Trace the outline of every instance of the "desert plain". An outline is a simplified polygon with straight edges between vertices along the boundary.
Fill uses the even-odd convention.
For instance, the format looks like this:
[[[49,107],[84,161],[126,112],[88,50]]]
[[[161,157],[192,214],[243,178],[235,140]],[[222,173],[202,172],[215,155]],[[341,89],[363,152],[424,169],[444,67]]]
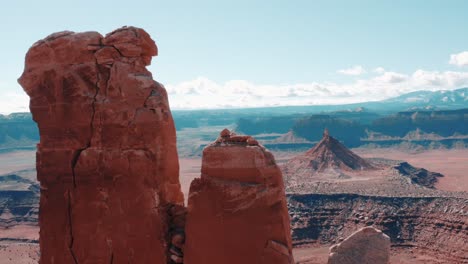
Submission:
[[[468,192],[468,176],[466,171],[468,164],[468,149],[442,149],[418,151],[405,151],[394,148],[360,148],[352,150],[363,158],[378,158],[407,161],[415,166],[424,168],[431,171],[438,172],[444,175],[436,184],[437,189],[453,192]],[[37,224],[20,225],[0,229],[0,264],[18,264],[37,263],[39,258],[39,228]],[[0,153],[0,175],[16,173],[31,179],[35,178],[35,151],[25,150],[10,152]],[[416,248],[392,247],[391,258],[391,264],[430,264],[443,263],[429,252]],[[293,251],[296,263],[307,264],[323,264],[327,262],[330,245],[314,245],[296,247]],[[197,156],[181,157],[179,161],[182,190],[186,200],[191,181],[195,178],[200,176],[201,157]],[[273,153],[280,166],[299,153],[278,151]]]

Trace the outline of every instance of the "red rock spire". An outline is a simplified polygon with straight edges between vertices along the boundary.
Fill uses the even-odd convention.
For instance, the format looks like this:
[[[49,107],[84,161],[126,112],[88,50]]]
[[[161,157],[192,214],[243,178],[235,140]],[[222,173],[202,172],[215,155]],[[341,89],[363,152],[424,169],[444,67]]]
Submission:
[[[157,48],[154,42],[144,30],[132,27],[124,27],[103,36],[96,32],[75,33],[63,32],[53,34],[35,43],[27,53],[24,72],[19,81],[30,98],[30,109],[40,131],[40,142],[37,148],[37,172],[41,187],[40,210],[40,235],[41,263],[166,263],[172,218],[176,220],[179,214],[169,215],[168,209],[183,204],[183,196],[180,189],[175,129],[164,87],[152,79],[152,75],[146,68],[157,53]]]
[[[231,264],[248,263],[289,264],[293,263],[289,218],[286,202],[284,186],[281,172],[275,162],[273,155],[250,136],[240,136],[229,134],[227,130],[223,130],[218,139],[204,149],[201,173],[201,177],[193,181],[191,185],[188,206],[184,263],[189,264],[216,263]]]
[[[323,138],[329,138],[330,137],[328,128],[325,128],[323,134]]]

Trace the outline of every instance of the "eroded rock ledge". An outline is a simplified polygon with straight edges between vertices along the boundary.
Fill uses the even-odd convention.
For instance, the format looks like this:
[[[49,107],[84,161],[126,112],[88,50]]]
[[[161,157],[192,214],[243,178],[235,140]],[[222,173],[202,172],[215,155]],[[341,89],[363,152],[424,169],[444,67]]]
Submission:
[[[144,30],[132,27],[124,27],[104,36],[96,32],[75,33],[67,31],[53,34],[35,43],[27,53],[24,72],[19,81],[30,97],[30,109],[39,127],[41,140],[37,148],[37,172],[41,187],[40,212],[40,233],[41,263],[167,263],[171,224],[168,213],[171,206],[183,204],[183,196],[180,190],[175,130],[164,87],[152,79],[152,75],[146,68],[157,53],[157,48],[154,42]]]

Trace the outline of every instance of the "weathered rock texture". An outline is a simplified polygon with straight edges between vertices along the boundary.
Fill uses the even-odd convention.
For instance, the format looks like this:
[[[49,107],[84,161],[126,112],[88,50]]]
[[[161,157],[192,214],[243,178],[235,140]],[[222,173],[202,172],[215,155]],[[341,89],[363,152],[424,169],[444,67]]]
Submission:
[[[395,166],[394,167],[400,174],[409,178],[410,178],[411,182],[417,184],[430,188],[434,188],[435,183],[437,182],[439,177],[443,177],[443,175],[439,173],[429,171],[423,168],[418,168],[413,166],[406,162],[402,162]]]
[[[182,205],[183,199],[178,178],[178,162],[175,131],[165,89],[152,79],[152,75],[146,68],[157,53],[157,48],[154,42],[144,30],[131,27],[124,27],[108,34],[104,37],[96,32],[75,33],[63,32],[53,34],[34,44],[27,53],[24,73],[18,81],[30,97],[30,109],[40,129],[40,142],[37,147],[37,172],[41,187],[40,210],[40,233],[41,263],[167,263],[171,226],[168,210],[174,205]]]
[[[466,249],[466,241],[468,241],[468,197],[463,198],[447,197],[410,197],[372,196],[352,194],[290,194],[288,198],[292,229],[292,237],[295,245],[312,244],[334,244],[340,242],[340,238],[348,236],[360,228],[371,225],[381,230],[390,237],[393,246],[398,247],[423,249],[433,254],[443,263],[463,263],[468,262],[468,257]]]
[[[186,228],[185,259],[185,264],[200,264],[219,263],[228,264],[251,263],[268,264],[293,263],[289,220],[281,172],[275,163],[274,157],[253,138],[246,136],[237,136],[232,134],[227,130],[223,130],[219,139],[204,149],[203,154],[201,177],[193,181],[190,188]]]
[[[330,248],[330,252],[328,264],[385,264],[389,263],[390,257],[390,238],[381,231],[372,227],[365,227],[357,231],[340,243]]]

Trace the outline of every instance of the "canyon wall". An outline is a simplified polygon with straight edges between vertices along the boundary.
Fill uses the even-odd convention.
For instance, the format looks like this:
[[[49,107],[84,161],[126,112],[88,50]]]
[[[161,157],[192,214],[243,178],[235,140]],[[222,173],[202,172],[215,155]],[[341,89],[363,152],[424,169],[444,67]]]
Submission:
[[[37,224],[39,207],[38,205],[39,197],[39,187],[37,183],[21,177],[15,174],[9,174],[0,176],[0,228],[11,228],[17,225],[30,225],[34,226]]]
[[[174,205],[183,205],[183,196],[180,190],[175,130],[164,87],[152,79],[152,75],[146,68],[157,53],[157,48],[154,42],[144,30],[131,27],[125,27],[103,36],[96,32],[75,33],[71,32],[55,33],[35,43],[27,53],[24,72],[19,81],[30,98],[30,110],[39,127],[40,141],[37,147],[37,176],[41,186],[40,209],[40,237],[41,263],[166,263],[170,228],[168,209]]]
[[[224,129],[218,140],[204,149],[202,162],[201,177],[194,180],[191,185],[188,203],[187,223],[185,229],[187,237],[185,245],[185,264],[220,263],[227,264],[250,263],[279,263],[289,264],[293,263],[289,216],[284,191],[284,186],[281,172],[276,165],[273,155],[252,138],[247,136],[237,136]]]
[[[390,237],[393,246],[410,247],[416,247],[428,250],[437,254],[439,259],[451,263],[463,263],[468,260],[466,252],[466,241],[468,241],[468,200],[463,198],[445,197],[390,197],[368,196],[353,194],[292,194],[288,196],[288,201],[291,219],[293,241],[296,245],[320,243],[333,244],[338,242],[360,228],[366,226],[374,226],[382,231]]]

